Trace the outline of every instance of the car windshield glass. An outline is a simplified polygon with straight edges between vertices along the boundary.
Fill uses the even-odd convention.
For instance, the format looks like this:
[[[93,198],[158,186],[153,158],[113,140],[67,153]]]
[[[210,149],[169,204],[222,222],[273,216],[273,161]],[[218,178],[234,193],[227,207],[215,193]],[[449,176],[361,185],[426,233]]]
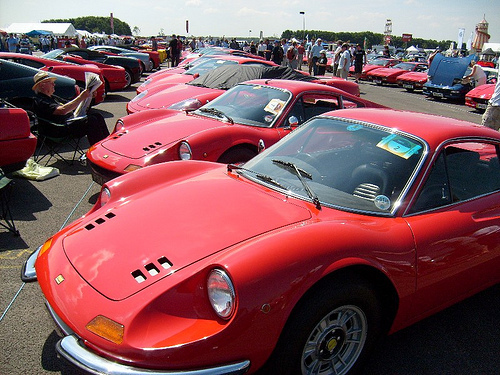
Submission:
[[[204,74],[221,66],[226,65],[233,64],[237,64],[237,62],[235,61],[219,59],[215,59],[211,58],[204,62],[192,67],[187,71],[184,73],[190,75],[199,74],[200,76]]]
[[[216,110],[219,114],[223,113],[227,117],[231,118],[235,123],[253,126],[264,127],[268,127],[272,126],[275,120],[281,113],[292,96],[290,92],[269,86],[240,84],[229,90],[224,94],[199,109],[195,113],[199,115],[219,118],[212,109]]]
[[[322,206],[326,205],[345,210],[368,213],[389,215],[395,212],[422,162],[426,149],[425,143],[416,137],[385,128],[362,122],[336,118],[318,117],[297,129],[281,142],[270,148],[245,164],[245,168],[270,177],[278,183],[269,187],[296,197],[312,201],[310,192],[299,179],[283,166],[287,163],[297,168],[310,189],[317,197]],[[242,170],[238,172],[252,179],[251,175]],[[266,184],[262,180],[256,182]]]
[[[399,63],[392,68],[397,69],[401,69],[410,71],[414,69],[415,65],[410,63]]]
[[[64,52],[64,51],[60,49],[55,49],[43,55],[42,57],[47,58],[54,59],[58,59],[56,58]]]
[[[379,66],[383,66],[387,65],[388,61],[389,60],[383,59],[375,59],[370,62],[370,64]]]

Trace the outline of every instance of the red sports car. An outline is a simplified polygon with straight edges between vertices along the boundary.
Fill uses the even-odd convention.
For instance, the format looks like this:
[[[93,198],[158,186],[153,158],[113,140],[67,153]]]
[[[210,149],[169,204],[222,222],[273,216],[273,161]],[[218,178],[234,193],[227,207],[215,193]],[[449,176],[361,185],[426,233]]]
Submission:
[[[178,72],[181,74],[173,74],[173,72],[167,70],[168,74],[158,74],[148,77],[143,84],[137,88],[137,93],[139,94],[157,85],[165,85],[185,83],[189,82],[219,67],[226,65],[234,65],[239,64],[246,65],[251,64],[253,65],[258,64],[266,66],[278,66],[271,61],[250,58],[230,55],[225,55],[223,56],[216,56],[209,58],[202,62],[186,70],[182,69]]]
[[[402,62],[391,67],[385,68],[380,68],[374,69],[366,73],[367,79],[372,81],[378,85],[387,84],[397,84],[398,77],[405,73],[410,72],[422,72],[427,71],[428,67],[427,63],[409,62]]]
[[[495,88],[495,84],[485,84],[474,88],[467,93],[465,97],[465,104],[470,107],[474,108],[480,111],[484,111],[486,109],[488,102],[491,98],[493,94]]]
[[[104,185],[94,209],[46,241],[28,260],[24,269],[24,280],[37,278],[50,312],[64,337],[56,344],[57,351],[74,364],[92,373],[135,374],[233,374],[254,373],[263,368],[267,374],[363,374],[361,366],[381,336],[404,328],[500,281],[500,219],[498,214],[500,197],[500,133],[486,127],[444,117],[382,109],[351,109],[318,116],[243,166],[194,161],[163,163],[118,178]]]
[[[72,53],[68,54],[63,50],[54,50],[42,56],[48,58],[71,62],[75,64],[84,65],[92,64],[102,69],[103,75],[105,79],[105,85],[106,91],[118,91],[128,87],[135,81],[139,80],[142,73],[139,63],[137,61],[138,67],[133,72],[122,66],[112,64],[115,62],[114,58],[133,60],[129,58],[118,56],[107,56],[96,51],[93,53],[102,55],[105,58],[101,60],[88,60],[79,55]]]
[[[30,66],[37,69],[48,71],[75,79],[76,83],[83,89],[85,86],[85,72],[96,73],[104,84],[105,81],[102,70],[93,64],[85,65],[78,65],[63,61],[44,58],[32,55],[17,53],[0,52],[0,59],[12,61],[23,65]],[[94,104],[99,104],[105,99],[105,86],[101,85],[96,91],[96,95],[94,98]]]
[[[411,92],[415,90],[422,90],[424,85],[428,81],[428,76],[427,72],[407,72],[400,75],[397,80],[398,85],[404,88],[408,91]]]
[[[324,84],[332,87],[336,87],[353,95],[359,96],[359,85],[339,78],[313,77],[283,66],[266,66],[255,64],[228,64],[213,70],[185,84],[158,84],[136,96],[127,105],[127,113],[134,113],[146,110],[157,109],[194,110],[217,97],[238,83],[253,79],[280,79],[306,81]]]
[[[4,102],[0,101],[0,166],[5,172],[9,172],[21,169],[25,166],[26,162],[35,152],[37,141],[36,137],[30,132],[30,121],[26,111],[20,108],[13,108],[6,106]]]
[[[240,84],[196,111],[187,113],[181,111],[163,110],[153,110],[140,112],[124,117],[117,122],[114,133],[89,149],[87,156],[94,180],[101,183],[119,175],[153,164],[172,160],[189,159],[216,161],[226,163],[246,161],[257,154],[259,147],[272,145],[291,131],[313,116],[335,109],[350,107],[383,107],[377,104],[359,98],[329,86],[306,82],[282,80],[258,80]]]
[[[367,74],[372,70],[384,67],[390,67],[400,63],[401,61],[397,59],[377,58],[379,59],[374,59],[372,60],[367,64],[363,66],[363,69],[361,74],[360,79],[365,80],[367,80]],[[349,70],[349,74],[350,76],[354,76],[355,67],[351,66]]]

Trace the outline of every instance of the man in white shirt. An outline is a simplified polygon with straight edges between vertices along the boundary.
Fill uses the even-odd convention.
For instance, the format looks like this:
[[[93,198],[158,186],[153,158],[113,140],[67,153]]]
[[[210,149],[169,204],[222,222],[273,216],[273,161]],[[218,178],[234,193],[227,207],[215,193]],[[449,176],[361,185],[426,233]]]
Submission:
[[[342,49],[339,60],[339,64],[337,73],[340,78],[347,79],[349,70],[351,63],[351,55],[349,51],[349,46],[346,42],[342,45]]]
[[[482,125],[489,127],[498,131],[500,127],[500,80],[497,79],[497,83],[496,83],[494,92],[491,98],[488,103],[486,110],[482,117]]]

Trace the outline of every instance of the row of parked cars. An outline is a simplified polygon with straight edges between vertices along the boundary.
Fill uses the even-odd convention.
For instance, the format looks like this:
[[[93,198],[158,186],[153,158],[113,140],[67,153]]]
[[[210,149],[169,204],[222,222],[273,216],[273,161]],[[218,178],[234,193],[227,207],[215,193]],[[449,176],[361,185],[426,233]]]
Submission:
[[[488,78],[487,84],[477,86],[472,82],[463,80],[463,77],[469,74],[471,70],[470,65],[471,60],[477,58],[474,54],[465,58],[450,57],[438,54],[434,58],[431,68],[425,62],[405,62],[395,59],[377,58],[370,61],[365,65],[360,79],[369,80],[379,85],[386,84],[396,84],[408,91],[422,90],[423,94],[436,99],[447,99],[459,101],[465,101],[466,105],[480,111],[484,111],[493,93],[499,70],[487,67],[483,67]],[[354,66],[350,70],[350,74],[354,76]]]
[[[494,130],[466,122],[431,115],[396,111],[366,100],[334,86],[343,82],[310,76],[266,63],[252,63],[215,57],[223,67],[193,74],[181,83],[148,83],[138,91],[166,95],[162,106],[145,94],[129,108],[130,114],[118,120],[112,135],[88,149],[93,178],[103,185],[97,202],[91,211],[51,237],[30,256],[23,269],[24,281],[38,280],[49,310],[62,335],[56,350],[73,364],[92,373],[219,374],[267,373],[272,374],[358,374],[381,336],[401,329],[500,281],[499,272],[500,261],[498,225],[497,204],[500,197],[500,135]],[[168,91],[193,90],[191,96],[169,99]],[[196,90],[209,85],[207,97]],[[193,98],[191,105],[174,105]],[[165,86],[164,90],[153,90],[156,84]]]

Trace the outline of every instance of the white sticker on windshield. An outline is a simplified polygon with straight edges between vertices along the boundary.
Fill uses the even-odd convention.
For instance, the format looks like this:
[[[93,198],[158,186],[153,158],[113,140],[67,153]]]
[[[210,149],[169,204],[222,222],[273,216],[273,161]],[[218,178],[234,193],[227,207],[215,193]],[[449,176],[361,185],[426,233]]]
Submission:
[[[285,103],[283,100],[277,99],[271,99],[264,109],[267,112],[269,112],[275,115],[279,114],[280,112],[284,107]]]
[[[377,208],[381,210],[387,210],[389,209],[391,204],[390,200],[387,196],[383,195],[379,195],[374,199],[374,203]]]

